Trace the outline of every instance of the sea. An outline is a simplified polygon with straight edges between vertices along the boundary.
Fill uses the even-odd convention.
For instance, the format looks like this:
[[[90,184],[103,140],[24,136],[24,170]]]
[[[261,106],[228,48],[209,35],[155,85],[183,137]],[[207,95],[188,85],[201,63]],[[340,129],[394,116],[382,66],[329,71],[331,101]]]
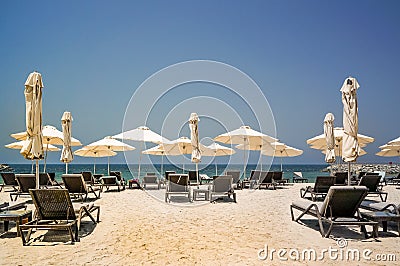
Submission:
[[[293,177],[293,172],[302,172],[303,176],[304,177],[308,178],[309,182],[314,182],[317,176],[326,175],[330,174],[325,170],[329,165],[317,164],[283,164],[282,169],[284,178],[288,178],[291,182]],[[195,164],[182,166],[183,165],[163,164],[144,164],[140,166],[140,176],[143,177],[146,172],[154,172],[160,176],[167,171],[174,171],[177,173],[187,173],[187,171],[196,169]],[[244,168],[243,165],[237,164],[223,164],[213,165],[215,164],[204,165],[198,164],[199,174],[205,174],[211,177],[215,175],[221,175],[228,170],[239,170],[243,173]],[[83,171],[91,171],[92,173],[99,174],[108,175],[108,164],[102,164],[77,164],[68,164],[68,173],[79,173]],[[138,173],[139,165],[135,164],[131,165],[123,164],[110,164],[110,171],[120,171],[125,180],[127,180],[138,177]],[[46,164],[46,172],[56,174],[56,180],[61,181],[61,175],[66,173],[66,169],[65,164]],[[11,167],[10,171],[17,173],[35,173],[35,165],[29,164],[7,164]],[[246,173],[245,177],[249,177],[252,169],[262,170],[259,165],[248,164],[246,167]],[[281,171],[281,165],[272,165],[270,166],[263,166],[262,171]],[[40,164],[39,169],[40,172],[44,172],[44,165]]]

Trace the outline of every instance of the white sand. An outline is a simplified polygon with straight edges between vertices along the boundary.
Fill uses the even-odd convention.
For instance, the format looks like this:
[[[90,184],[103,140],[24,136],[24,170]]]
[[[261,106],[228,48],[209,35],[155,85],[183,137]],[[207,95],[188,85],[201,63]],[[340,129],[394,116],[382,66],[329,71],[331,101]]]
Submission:
[[[35,233],[34,238],[42,234],[45,240],[36,240],[32,245],[24,247],[20,238],[16,236],[15,224],[11,223],[10,232],[0,234],[0,264],[5,265],[136,265],[140,264],[171,265],[259,265],[263,264],[277,265],[282,263],[275,252],[273,259],[262,260],[258,259],[258,251],[268,245],[268,250],[275,249],[296,249],[300,251],[313,248],[319,253],[330,247],[339,249],[335,239],[322,238],[318,230],[316,219],[310,216],[305,217],[306,225],[291,221],[289,206],[292,200],[299,200],[299,188],[305,184],[298,184],[275,190],[237,191],[238,203],[226,202],[199,204],[195,203],[190,207],[176,206],[157,200],[140,190],[126,190],[122,192],[113,192],[103,193],[101,198],[95,202],[101,206],[101,222],[95,226],[85,217],[80,237],[80,242],[71,245],[67,234],[56,235],[43,231]],[[358,227],[335,228],[332,233],[336,237],[343,237],[348,239],[347,249],[372,250],[371,258],[378,254],[394,254],[400,262],[400,238],[396,236],[393,226],[389,228],[389,234],[380,233],[379,242],[372,239],[365,240]],[[388,201],[400,202],[400,191],[393,186],[386,186],[385,190],[389,192]],[[366,261],[362,258],[358,261],[345,262],[354,265],[366,264],[371,265],[395,265],[395,262]],[[325,254],[324,264],[333,265],[341,261],[328,258],[330,254]],[[284,257],[290,259],[284,264],[309,264],[309,261],[293,262],[286,253]],[[9,201],[8,193],[0,192],[0,202]],[[151,192],[163,197],[162,192]],[[311,262],[317,266],[321,261]],[[62,242],[54,242],[55,237]],[[0,225],[1,233],[4,227]]]

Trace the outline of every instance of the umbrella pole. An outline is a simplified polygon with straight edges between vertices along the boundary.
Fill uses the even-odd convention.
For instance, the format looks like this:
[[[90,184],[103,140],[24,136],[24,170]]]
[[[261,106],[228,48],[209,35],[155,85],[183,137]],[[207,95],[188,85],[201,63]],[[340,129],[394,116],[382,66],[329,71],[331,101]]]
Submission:
[[[197,187],[199,188],[199,178],[198,167],[198,163],[196,163],[196,171],[197,185],[198,183]]]
[[[94,174],[96,174],[96,157],[94,157]]]
[[[138,179],[140,179],[141,167],[141,162],[143,147],[142,148],[143,143],[141,141],[140,147],[140,151],[141,149],[139,157],[138,173]]]
[[[163,160],[164,156],[162,153],[162,157],[161,168],[161,178],[163,175]]]
[[[34,172],[34,163],[32,159],[31,161],[31,174],[35,173]]]
[[[280,158],[281,164],[281,173],[282,171],[282,157]]]
[[[65,172],[67,175],[68,173],[68,163],[66,163]]]
[[[244,152],[243,158],[244,156],[244,164],[243,173],[243,177],[245,180],[246,176],[246,150],[245,148],[243,152]],[[246,138],[244,138],[244,147],[247,148],[245,147],[246,143]]]
[[[110,158],[108,155],[107,159],[108,157],[108,176],[110,173],[110,163],[109,158]]]
[[[36,163],[36,189],[39,189],[39,163],[37,158]]]
[[[44,171],[43,171],[45,174],[46,170],[47,156],[48,148],[48,144],[50,143],[47,143],[46,146],[45,156],[44,163]]]
[[[215,170],[215,175],[218,176],[218,171],[217,166],[218,168],[217,164],[216,159],[214,156]]]
[[[352,185],[351,184],[351,162],[348,162],[348,186]]]

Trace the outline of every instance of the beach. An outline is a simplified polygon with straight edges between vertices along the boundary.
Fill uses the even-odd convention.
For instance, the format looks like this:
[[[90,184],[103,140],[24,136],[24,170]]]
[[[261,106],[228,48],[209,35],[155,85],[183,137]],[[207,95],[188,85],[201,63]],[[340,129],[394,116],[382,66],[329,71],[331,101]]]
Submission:
[[[305,225],[291,221],[290,208],[291,201],[300,200],[299,189],[307,184],[283,185],[276,190],[237,190],[237,203],[226,201],[211,203],[198,201],[192,204],[167,204],[151,195],[162,195],[162,190],[148,193],[142,190],[130,189],[120,192],[105,192],[94,204],[101,206],[100,223],[94,225],[87,217],[83,221],[80,236],[80,242],[71,245],[68,234],[39,231],[34,234],[33,239],[42,234],[42,239],[37,239],[29,246],[23,246],[21,238],[16,236],[16,227],[12,224],[9,232],[0,234],[0,262],[4,265],[164,265],[278,265],[283,263],[288,265],[321,264],[333,265],[345,259],[331,257],[322,253],[322,260],[311,261],[305,260],[295,260],[288,255],[296,251],[301,252],[306,249],[313,249],[320,255],[324,249],[338,249],[337,240],[342,237],[348,241],[346,249],[371,250],[369,257],[374,259],[381,254],[393,254],[400,260],[399,248],[400,239],[390,223],[388,233],[383,233],[380,226],[378,240],[364,238],[358,227],[347,226],[334,228],[331,239],[321,237],[316,219],[310,216],[304,217]],[[395,265],[396,262],[379,262],[362,258],[344,262],[350,265]],[[383,188],[389,193],[388,201],[400,202],[399,190],[389,185]],[[9,193],[2,191],[0,195],[0,202],[9,201]],[[283,249],[287,251],[279,258],[276,252],[269,253],[273,250]],[[264,250],[269,255],[266,259]],[[27,207],[33,209],[33,204]]]

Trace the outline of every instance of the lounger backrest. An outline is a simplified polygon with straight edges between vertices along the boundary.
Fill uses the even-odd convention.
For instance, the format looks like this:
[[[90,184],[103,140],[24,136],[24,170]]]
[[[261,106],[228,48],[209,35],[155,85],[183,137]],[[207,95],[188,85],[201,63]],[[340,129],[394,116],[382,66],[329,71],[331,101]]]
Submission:
[[[258,170],[252,170],[252,174],[250,178],[250,180],[254,181],[258,181],[257,182],[261,180],[261,177],[262,171]]]
[[[153,183],[157,183],[157,176],[153,175],[155,176],[151,175],[145,175],[143,178],[144,183],[149,184]]]
[[[345,184],[346,181],[348,177],[348,172],[336,172],[335,175],[336,179],[335,184]]]
[[[108,176],[110,177],[105,177],[100,179],[102,183],[102,184],[107,185],[113,185],[117,184],[117,177],[115,176]]]
[[[357,177],[358,180],[362,178],[361,177],[365,175],[366,173],[366,171],[360,171]]]
[[[190,171],[188,172],[189,180],[190,182],[194,182],[197,183],[197,171]],[[200,176],[199,177],[200,179]]]
[[[51,184],[50,176],[46,173],[39,173],[39,186],[46,186],[50,184]]]
[[[65,188],[70,192],[68,193],[86,193],[88,192],[86,184],[84,181],[82,174],[63,174],[62,177],[62,179],[64,183]]]
[[[359,182],[359,186],[365,186],[367,187],[369,192],[375,192],[378,190],[378,186],[380,181],[380,176],[378,175],[364,175]]]
[[[4,184],[7,185],[18,186],[18,184],[15,177],[15,173],[9,172],[10,173],[6,172],[3,172],[5,173],[1,173],[1,175],[3,179]]]
[[[94,182],[94,177],[92,173],[93,172],[88,171],[84,171],[81,173],[83,177],[85,183],[93,184]]]
[[[317,176],[314,186],[314,191],[318,193],[326,193],[330,190],[328,189],[335,184],[335,181],[336,177],[334,176]]]
[[[33,189],[36,188],[36,179],[35,174],[16,174],[15,176],[18,184],[19,186],[19,191],[25,193],[29,193],[29,189]]]
[[[294,177],[297,178],[303,178],[302,172],[293,172]]]
[[[169,191],[176,192],[184,192],[188,191],[189,182],[189,178],[187,174],[169,174],[168,177],[168,181]]]
[[[241,171],[237,170],[229,170],[231,171],[226,171],[225,175],[226,174],[228,176],[232,176],[232,182],[235,184],[239,182],[240,181]]]
[[[261,183],[265,184],[269,184],[272,183],[273,178],[274,174],[274,172],[270,171],[261,171],[260,174],[260,179]]]
[[[361,203],[364,199],[367,194],[367,188],[363,186],[332,186],[329,190],[327,195],[321,207],[321,215],[334,218],[339,217],[349,218],[354,216]]]
[[[175,171],[165,171],[165,179],[168,180],[169,173],[170,174],[175,174]]]
[[[67,189],[30,189],[30,193],[34,204],[35,205],[37,214],[40,220],[75,220],[76,218],[72,203]]]
[[[224,175],[226,176],[218,176],[214,178],[212,186],[212,191],[215,192],[220,192],[222,193],[230,191],[233,189],[232,186],[233,179],[232,176],[228,175]]]
[[[281,171],[277,171],[273,172],[273,179],[274,181],[278,181],[283,179],[283,172]]]
[[[116,176],[116,177],[118,181],[122,181],[122,173],[119,171],[110,171],[109,174],[111,176]]]

